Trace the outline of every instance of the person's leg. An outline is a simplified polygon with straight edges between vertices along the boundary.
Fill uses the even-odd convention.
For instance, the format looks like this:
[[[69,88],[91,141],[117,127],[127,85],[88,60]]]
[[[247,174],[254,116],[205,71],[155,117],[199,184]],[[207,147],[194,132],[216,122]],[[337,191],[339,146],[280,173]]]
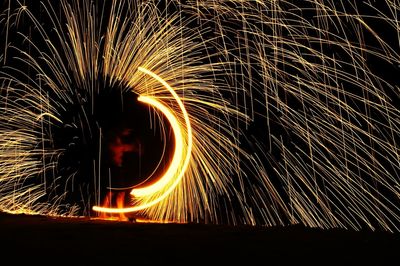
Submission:
[[[125,192],[118,192],[117,197],[117,208],[124,208],[125,194]],[[124,213],[120,213],[119,218],[120,216],[120,220],[124,221],[128,221],[129,219]]]
[[[111,207],[112,196],[112,192],[110,190],[106,195],[103,201],[103,202],[102,206],[105,207]],[[107,218],[110,216],[107,213],[101,212],[99,215],[100,218]]]

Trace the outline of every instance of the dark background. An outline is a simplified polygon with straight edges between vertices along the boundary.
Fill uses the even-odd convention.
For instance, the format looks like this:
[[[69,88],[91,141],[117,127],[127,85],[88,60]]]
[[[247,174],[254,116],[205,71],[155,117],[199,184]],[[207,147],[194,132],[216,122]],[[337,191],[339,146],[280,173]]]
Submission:
[[[36,216],[12,215],[0,214],[0,232],[2,243],[1,260],[16,265],[28,264],[53,265],[247,265],[396,265],[399,258],[398,248],[400,244],[400,234],[365,231],[357,232],[338,229],[326,230],[307,228],[300,226],[275,227],[236,226],[189,224],[134,224],[122,222],[98,221],[83,219],[51,218]]]

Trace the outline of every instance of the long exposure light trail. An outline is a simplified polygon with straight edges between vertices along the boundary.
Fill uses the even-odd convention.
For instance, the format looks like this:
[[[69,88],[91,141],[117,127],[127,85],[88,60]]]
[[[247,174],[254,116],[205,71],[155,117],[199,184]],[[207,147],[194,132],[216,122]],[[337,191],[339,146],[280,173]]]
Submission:
[[[0,31],[5,35],[0,45],[0,212],[97,217],[107,213],[119,213],[122,221],[125,213],[151,221],[193,222],[262,225],[302,224],[309,227],[383,230],[392,232],[400,231],[400,95],[399,83],[400,67],[399,17],[400,5],[398,0],[319,0],[307,1],[285,0],[274,1],[232,0],[111,0],[102,2],[86,0],[25,0],[0,3]],[[123,193],[122,204],[112,202]]]
[[[174,154],[170,165],[165,172],[162,177],[157,178],[157,181],[152,184],[142,187],[132,189],[131,194],[134,198],[149,196],[161,191],[160,195],[156,198],[147,203],[125,208],[111,208],[99,206],[94,206],[93,210],[100,212],[113,213],[122,213],[133,212],[145,209],[161,201],[178,185],[182,178],[189,163],[192,144],[192,137],[189,118],[186,110],[180,98],[170,86],[161,78],[154,73],[146,69],[140,67],[139,70],[151,76],[164,85],[173,96],[178,103],[185,118],[186,128],[183,129],[188,132],[184,135],[182,134],[181,125],[169,108],[158,101],[154,98],[147,96],[139,96],[138,101],[148,104],[161,112],[168,120],[174,133],[175,146],[174,149]],[[184,136],[187,136],[187,140],[184,142]]]

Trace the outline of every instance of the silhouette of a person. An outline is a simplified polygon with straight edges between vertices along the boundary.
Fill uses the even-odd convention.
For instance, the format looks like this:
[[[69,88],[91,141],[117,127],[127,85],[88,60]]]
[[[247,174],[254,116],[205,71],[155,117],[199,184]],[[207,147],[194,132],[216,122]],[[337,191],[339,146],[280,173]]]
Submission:
[[[140,154],[140,146],[137,141],[126,141],[130,139],[131,131],[130,129],[124,129],[116,134],[110,141],[108,145],[108,151],[111,163],[110,167],[112,174],[112,187],[117,189],[108,191],[105,198],[103,202],[103,206],[107,207],[111,206],[115,204],[117,208],[123,208],[127,191],[127,190],[123,188],[129,187],[127,179],[132,178],[132,177],[126,175],[126,171],[122,168],[127,166],[124,165],[124,157],[126,153],[131,153],[136,152]],[[123,213],[119,213],[119,219],[125,221],[129,220],[127,216]],[[105,218],[103,213],[103,218]]]

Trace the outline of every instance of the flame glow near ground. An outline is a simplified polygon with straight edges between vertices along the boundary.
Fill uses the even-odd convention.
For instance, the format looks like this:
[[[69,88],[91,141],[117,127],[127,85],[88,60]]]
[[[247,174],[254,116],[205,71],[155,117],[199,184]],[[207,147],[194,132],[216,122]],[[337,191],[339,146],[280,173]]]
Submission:
[[[1,45],[0,166],[0,210],[15,213],[33,213],[46,215],[91,216],[101,212],[133,212],[138,216],[161,221],[275,225],[298,224],[323,228],[380,229],[398,232],[400,228],[400,132],[399,83],[400,47],[398,15],[400,4],[397,0],[375,1],[290,1],[218,1],[214,0],[172,1],[132,0],[95,2],[73,0],[49,1],[16,3],[6,0],[0,20],[5,43]],[[132,194],[124,209],[102,206],[101,202],[114,180],[105,155],[107,139],[117,125],[116,120],[135,129],[138,135],[147,128],[161,139],[161,160],[155,163],[157,178],[141,179],[128,189]],[[133,116],[130,110],[114,111],[129,105],[146,105]],[[174,142],[173,148],[165,146],[168,141]],[[138,116],[147,122],[136,123]]]

